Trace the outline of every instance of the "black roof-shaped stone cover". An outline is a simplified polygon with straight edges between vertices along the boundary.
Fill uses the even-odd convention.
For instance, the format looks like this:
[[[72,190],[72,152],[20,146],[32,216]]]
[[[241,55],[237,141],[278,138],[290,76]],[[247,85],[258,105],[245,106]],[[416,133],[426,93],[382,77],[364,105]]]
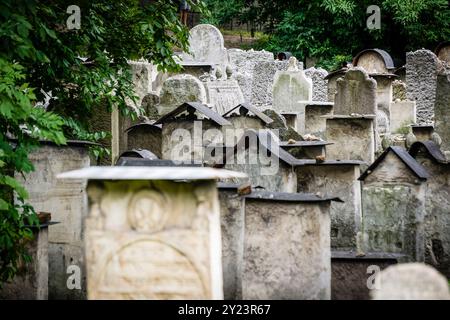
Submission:
[[[286,164],[291,166],[295,166],[299,161],[289,153],[281,148],[276,140],[273,133],[269,130],[259,130],[247,129],[241,138],[233,148],[225,154],[223,159],[222,164],[217,164],[216,167],[223,167],[226,163],[226,159],[232,159],[231,154],[235,154],[239,148],[244,148],[245,150],[248,146],[246,142],[247,138],[254,136],[257,140],[258,146],[260,149],[261,147],[268,151]]]
[[[426,140],[428,141],[417,141],[412,144],[409,150],[409,154],[415,159],[420,150],[422,150],[426,152],[428,156],[434,160],[435,161],[442,164],[449,164],[449,161],[447,161],[445,156],[441,151],[438,145],[432,141],[430,140]]]
[[[425,168],[416,161],[404,148],[397,146],[390,146],[368,167],[366,171],[362,173],[358,180],[365,180],[366,177],[373,172],[376,168],[384,159],[389,152],[393,152],[417,177],[422,180],[426,180],[429,176],[429,175]]]
[[[329,196],[320,196],[315,194],[307,193],[292,193],[282,192],[260,191],[251,191],[253,192],[244,197],[248,199],[253,199],[266,201],[289,202],[315,202],[332,201],[343,202],[339,197]]]
[[[194,113],[198,112],[202,114],[209,119],[213,121],[220,126],[231,125],[231,123],[206,105],[199,102],[186,102],[170,112],[158,119],[154,124],[155,125],[175,120],[175,118],[177,115],[190,110],[191,109]]]
[[[239,111],[240,113],[244,108],[246,111],[245,115],[246,115],[250,112],[251,113],[262,121],[266,124],[270,124],[274,121],[269,117],[260,111],[255,107],[247,103],[242,103],[231,109],[222,115],[224,117],[230,117],[232,116]]]

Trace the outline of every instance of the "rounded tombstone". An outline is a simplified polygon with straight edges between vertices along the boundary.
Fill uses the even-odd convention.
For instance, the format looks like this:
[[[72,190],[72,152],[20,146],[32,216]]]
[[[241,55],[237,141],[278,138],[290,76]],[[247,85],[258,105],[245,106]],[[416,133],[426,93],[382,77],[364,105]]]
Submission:
[[[189,43],[189,50],[191,54],[189,58],[195,61],[202,62],[206,62],[214,64],[224,65],[228,60],[227,52],[224,46],[224,39],[219,29],[212,25],[208,24],[198,24],[190,30]]]
[[[392,73],[395,68],[394,63],[391,56],[386,51],[379,49],[367,49],[360,52],[354,57],[353,62],[353,66],[357,67],[361,67],[365,69],[368,73],[373,74],[388,74]]]
[[[406,263],[391,266],[385,269],[378,274],[375,279],[375,287],[371,292],[373,300],[450,300],[449,286],[446,278],[435,269],[428,265],[420,263]]]

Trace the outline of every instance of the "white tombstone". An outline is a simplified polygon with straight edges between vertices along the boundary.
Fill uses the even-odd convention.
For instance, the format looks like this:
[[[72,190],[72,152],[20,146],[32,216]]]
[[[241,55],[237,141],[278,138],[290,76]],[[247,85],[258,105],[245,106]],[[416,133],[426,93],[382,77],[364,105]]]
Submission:
[[[225,66],[228,62],[228,57],[226,48],[224,46],[224,40],[222,34],[215,26],[208,24],[200,24],[190,29],[189,44],[189,53],[183,53],[182,58],[183,61],[188,61],[205,62],[213,64]]]
[[[406,264],[400,264],[391,266],[380,272],[375,278],[374,289],[370,292],[374,300],[450,300],[449,286],[447,279],[431,266],[420,263],[408,263]]]
[[[86,220],[85,246],[87,271],[88,299],[223,299],[222,278],[220,209],[215,179],[245,178],[246,174],[217,169],[192,167],[118,167],[94,167],[63,173],[58,178],[75,179],[89,179],[87,190],[90,200],[89,214]]]
[[[245,102],[243,94],[239,85],[237,81],[233,79],[229,79],[225,80],[209,81],[205,83],[206,90],[208,103],[212,106],[213,110],[222,115],[238,105]]]

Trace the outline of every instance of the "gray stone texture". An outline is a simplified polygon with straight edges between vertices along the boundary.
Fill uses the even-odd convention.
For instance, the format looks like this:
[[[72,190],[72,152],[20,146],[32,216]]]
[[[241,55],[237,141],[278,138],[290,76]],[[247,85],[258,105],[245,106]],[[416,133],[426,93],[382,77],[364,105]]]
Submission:
[[[87,147],[70,145],[68,146],[44,145],[30,154],[30,158],[36,170],[26,175],[24,180],[20,173],[15,176],[24,186],[29,194],[29,202],[37,212],[49,212],[52,216],[52,220],[60,223],[49,227],[48,239],[49,243],[49,280],[48,287],[50,299],[86,299],[86,281],[84,251],[84,218],[87,213],[87,199],[85,190],[86,182],[81,180],[64,180],[56,179],[56,175],[62,172],[87,167],[91,164]],[[81,270],[81,290],[71,290],[67,288],[67,269],[69,265],[77,265]]]
[[[252,49],[247,51],[239,49],[229,49],[228,51],[230,62],[234,71],[232,78],[237,80],[243,92],[244,98],[247,102],[252,102],[252,89],[254,78],[254,73],[255,65],[264,62],[273,62],[274,58],[272,53],[267,51],[255,51]]]
[[[222,259],[224,300],[237,300],[242,299],[242,274],[244,247],[244,228],[245,206],[245,198],[238,195],[237,189],[219,189],[219,195],[221,222],[222,240]]]
[[[312,67],[305,70],[305,75],[310,78],[312,79],[313,84],[312,89],[313,87],[313,91],[312,100],[315,101],[324,101],[322,102],[328,101],[327,94],[328,87],[327,85],[328,81],[323,78],[328,75],[328,73],[325,69]]]
[[[138,149],[145,149],[150,151],[155,154],[158,158],[162,157],[161,147],[162,143],[162,136],[161,129],[150,125],[140,125],[134,127],[127,131],[127,150]]]
[[[196,102],[207,103],[207,98],[206,91],[203,83],[192,75],[182,74],[180,75],[176,75],[169,78],[164,82],[160,94],[160,103],[158,107],[160,115],[163,115],[171,111],[185,102]]]
[[[408,167],[391,151],[386,156],[380,164],[366,178],[363,183],[362,194],[362,252],[371,252],[397,253],[406,255],[408,261],[424,261],[424,212],[426,183],[421,183]]]
[[[31,240],[27,240],[25,247],[27,254],[31,257],[31,262],[27,263],[21,262],[16,275],[11,282],[3,283],[3,287],[0,290],[0,299],[9,300],[48,300],[48,294],[49,263],[48,258],[48,226],[44,226],[39,229],[35,228],[32,229],[34,238]]]
[[[449,300],[450,296],[448,280],[431,266],[419,263],[407,263],[405,264],[400,264],[388,267],[377,275],[377,281],[379,281],[379,289],[371,291],[371,295],[374,300]]]
[[[434,108],[436,93],[437,70],[438,60],[435,54],[428,50],[423,49],[413,52],[408,52],[406,55],[406,86],[407,90],[406,94],[407,100],[416,101],[417,115],[417,122],[420,124],[433,124],[434,120]]]
[[[327,157],[331,159],[350,160],[360,160],[364,161],[368,164],[371,164],[374,160],[375,148],[374,125],[374,119],[366,118],[354,118],[348,117],[346,118],[335,118],[326,120],[326,141],[335,143],[327,147]]]
[[[437,78],[436,98],[435,109],[435,132],[439,134],[442,139],[441,149],[445,151],[450,151],[450,71],[446,72],[448,73],[439,74]]]
[[[332,202],[330,214],[331,216],[331,247],[335,249],[344,250],[356,250],[356,236],[359,228],[361,217],[361,196],[360,183],[357,179],[360,173],[359,165],[310,165],[296,167],[297,176],[298,180],[297,185],[298,187],[297,192],[328,194],[335,195],[345,202]]]
[[[393,101],[400,100],[406,100],[406,83],[400,80],[394,80],[392,83],[393,97]]]
[[[326,202],[318,203],[291,203],[269,202],[256,199],[246,199],[245,213],[244,268],[242,280],[243,299],[330,299],[331,260],[330,255],[330,220],[329,216],[330,204]]]
[[[368,74],[364,69],[356,67],[348,70],[343,78],[339,78],[336,82],[337,93],[335,97],[334,112],[335,115],[349,115],[353,113],[363,115],[375,115],[377,110],[376,97],[377,83],[374,79],[370,78]]]
[[[373,259],[367,258],[367,259],[355,257],[353,258],[346,258],[344,259],[332,258],[331,267],[332,271],[331,284],[331,300],[370,300],[370,291],[367,286],[368,277],[370,276],[367,271],[370,266],[376,265],[382,270],[391,265],[397,263],[396,259],[379,259],[381,258]]]

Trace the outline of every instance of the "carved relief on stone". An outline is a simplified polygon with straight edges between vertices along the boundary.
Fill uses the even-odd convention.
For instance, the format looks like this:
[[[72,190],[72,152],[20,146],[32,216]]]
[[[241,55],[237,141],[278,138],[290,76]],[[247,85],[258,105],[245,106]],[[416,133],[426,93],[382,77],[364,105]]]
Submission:
[[[168,206],[169,202],[165,195],[157,190],[148,189],[144,189],[135,193],[130,199],[128,209],[127,216],[129,224],[132,229],[137,231],[156,232],[164,229],[169,216],[168,213]]]
[[[122,243],[106,257],[102,263],[98,265],[99,269],[96,278],[96,283],[92,285],[93,291],[89,299],[204,299],[208,295],[199,271],[187,256],[177,248],[158,239],[145,237]]]

